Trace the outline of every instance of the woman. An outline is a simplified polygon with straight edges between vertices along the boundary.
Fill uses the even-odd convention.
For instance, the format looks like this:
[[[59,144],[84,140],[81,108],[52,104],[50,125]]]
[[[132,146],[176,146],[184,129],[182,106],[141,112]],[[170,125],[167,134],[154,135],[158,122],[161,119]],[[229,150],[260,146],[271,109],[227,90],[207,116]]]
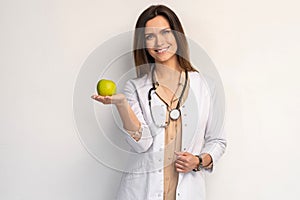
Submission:
[[[211,114],[211,107],[214,100],[204,80],[189,62],[187,41],[181,24],[175,13],[167,7],[162,5],[155,5],[148,8],[139,16],[136,26],[134,40],[134,56],[137,73],[139,78],[130,80],[126,84],[123,94],[118,94],[111,96],[103,96],[93,95],[92,98],[105,104],[115,104],[122,120],[124,129],[128,134],[126,139],[136,154],[131,157],[130,168],[123,176],[118,196],[119,200],[133,200],[160,199],[169,200],[182,199],[186,200],[193,199],[205,200],[205,194],[204,171],[211,172],[215,163],[225,151],[226,141],[222,132],[216,131]]]

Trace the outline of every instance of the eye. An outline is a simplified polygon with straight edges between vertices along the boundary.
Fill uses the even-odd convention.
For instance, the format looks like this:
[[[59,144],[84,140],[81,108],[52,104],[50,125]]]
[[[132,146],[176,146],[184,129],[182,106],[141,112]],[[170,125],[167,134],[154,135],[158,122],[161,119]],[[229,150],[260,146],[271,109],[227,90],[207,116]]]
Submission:
[[[145,39],[147,40],[151,40],[155,37],[151,34],[149,34],[145,36]]]
[[[171,33],[171,30],[163,30],[162,33],[163,35],[167,35],[167,34]]]

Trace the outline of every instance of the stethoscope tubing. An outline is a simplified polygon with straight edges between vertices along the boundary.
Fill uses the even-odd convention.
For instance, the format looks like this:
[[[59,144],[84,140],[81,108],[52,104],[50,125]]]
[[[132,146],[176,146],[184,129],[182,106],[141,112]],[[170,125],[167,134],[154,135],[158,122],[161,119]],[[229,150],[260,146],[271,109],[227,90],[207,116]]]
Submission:
[[[176,108],[171,110],[169,115],[172,120],[177,120],[180,116],[181,115],[180,106],[181,101],[186,89],[187,85],[188,77],[188,73],[186,69],[185,72],[185,81],[184,86],[178,101],[177,104]],[[148,98],[149,106],[151,117],[155,125],[159,127],[166,127],[169,123],[169,121],[164,123],[166,124],[164,125],[160,125],[158,126],[155,122],[154,117],[152,111],[151,102],[152,100],[151,95],[152,91],[154,91],[158,88],[156,87],[160,84],[158,82],[154,82],[154,72],[155,68],[154,66],[151,73],[152,83],[152,88],[149,89],[148,94]],[[178,117],[174,118],[171,117],[171,112],[175,110],[179,112]]]

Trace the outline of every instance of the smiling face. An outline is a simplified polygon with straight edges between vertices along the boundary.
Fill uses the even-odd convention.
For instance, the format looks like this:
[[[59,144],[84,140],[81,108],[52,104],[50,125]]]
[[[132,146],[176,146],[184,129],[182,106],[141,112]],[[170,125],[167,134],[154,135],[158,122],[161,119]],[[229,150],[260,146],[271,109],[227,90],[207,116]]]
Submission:
[[[155,62],[157,62],[162,64],[166,64],[171,61],[177,61],[176,53],[177,49],[177,43],[168,21],[165,17],[158,15],[152,19],[148,21],[147,21],[145,29],[145,41],[147,50],[150,55],[154,58]]]

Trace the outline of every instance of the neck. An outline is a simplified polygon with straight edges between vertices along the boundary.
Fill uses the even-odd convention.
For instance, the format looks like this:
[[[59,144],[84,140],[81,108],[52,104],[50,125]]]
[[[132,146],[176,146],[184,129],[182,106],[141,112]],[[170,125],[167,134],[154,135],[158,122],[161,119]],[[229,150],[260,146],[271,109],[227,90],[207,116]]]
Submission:
[[[176,55],[173,55],[171,58],[166,61],[161,62],[157,61],[156,60],[156,64],[157,68],[159,66],[164,66],[162,67],[166,68],[176,71],[181,71],[181,67],[180,66]]]
[[[180,78],[181,73],[181,69],[175,70],[170,68],[163,65],[156,65],[155,71],[156,77],[157,82],[158,80],[159,85],[169,89],[170,90],[174,92],[177,89]]]
[[[174,80],[178,81],[177,80],[182,70],[178,62],[176,57],[175,57],[176,59],[170,59],[167,61],[162,63],[160,62],[156,62],[155,67],[156,65],[155,72],[156,70],[156,75],[158,79],[158,80],[163,81],[169,81],[174,82]]]

